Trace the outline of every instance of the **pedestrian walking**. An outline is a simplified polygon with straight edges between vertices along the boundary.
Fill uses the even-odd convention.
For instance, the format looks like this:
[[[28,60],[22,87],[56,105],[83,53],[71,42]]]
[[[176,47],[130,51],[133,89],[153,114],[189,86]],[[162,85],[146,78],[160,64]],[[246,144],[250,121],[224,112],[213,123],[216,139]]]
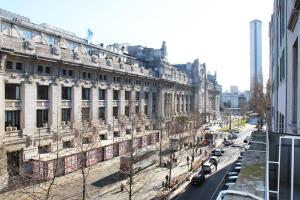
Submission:
[[[201,166],[203,170],[204,165],[204,161],[202,159]]]
[[[168,187],[168,183],[169,177],[167,174],[165,178],[166,180],[165,187],[167,188]]]

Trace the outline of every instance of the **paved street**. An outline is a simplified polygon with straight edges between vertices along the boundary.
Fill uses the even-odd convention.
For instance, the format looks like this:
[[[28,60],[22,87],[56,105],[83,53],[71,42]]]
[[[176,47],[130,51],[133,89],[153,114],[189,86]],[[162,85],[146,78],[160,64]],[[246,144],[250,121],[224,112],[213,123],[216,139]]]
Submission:
[[[218,171],[214,172],[213,173],[206,176],[206,180],[203,185],[197,186],[191,185],[189,184],[182,188],[183,192],[184,193],[178,194],[174,197],[171,199],[176,200],[198,200],[201,196],[201,199],[205,199],[209,200],[211,199],[215,199],[221,187],[220,182],[221,184],[222,180],[226,174],[230,167],[232,162],[234,162],[237,158],[241,149],[242,148],[236,147],[224,147],[225,153],[221,158],[220,156],[220,161],[218,165]],[[242,146],[244,138],[250,134],[252,130],[253,126],[247,125],[244,131],[240,133],[239,137],[235,141],[236,144],[241,144]]]

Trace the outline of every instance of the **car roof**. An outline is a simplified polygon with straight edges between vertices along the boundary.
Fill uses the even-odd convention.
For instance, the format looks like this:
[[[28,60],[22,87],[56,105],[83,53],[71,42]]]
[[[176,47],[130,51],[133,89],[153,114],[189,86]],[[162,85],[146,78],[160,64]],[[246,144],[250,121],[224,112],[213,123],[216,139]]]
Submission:
[[[228,179],[237,179],[239,177],[237,176],[232,175],[234,176],[229,176]]]
[[[214,156],[212,156],[209,158],[218,159],[218,157]]]
[[[225,185],[229,186],[230,185],[234,185],[236,183],[225,183]]]

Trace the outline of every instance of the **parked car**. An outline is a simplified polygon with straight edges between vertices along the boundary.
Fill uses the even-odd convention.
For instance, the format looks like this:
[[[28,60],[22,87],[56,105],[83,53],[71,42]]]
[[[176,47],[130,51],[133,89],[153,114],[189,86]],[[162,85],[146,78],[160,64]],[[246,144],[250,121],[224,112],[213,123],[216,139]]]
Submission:
[[[211,171],[215,169],[215,167],[212,163],[208,162],[207,162],[203,164],[203,172],[207,173],[211,173]]]
[[[232,147],[241,147],[241,145],[237,144],[233,144]]]
[[[237,180],[238,176],[230,176],[225,179],[225,183],[235,183]]]
[[[249,143],[250,141],[250,137],[248,136],[244,139],[244,143]]]
[[[235,172],[239,173],[241,169],[241,167],[239,166],[235,166],[237,167],[234,167],[232,171]]]
[[[214,164],[218,164],[219,162],[219,158],[215,156],[212,156],[209,160],[210,163]]]
[[[201,185],[205,180],[205,173],[204,175],[203,171],[201,171],[199,172],[192,177],[191,182],[192,185]]]
[[[240,154],[240,156],[244,156],[245,155],[245,151],[241,151]]]
[[[236,172],[228,172],[225,177],[228,178],[226,177],[234,176],[238,176],[238,173]]]
[[[230,187],[229,186],[236,184],[234,183],[225,183],[222,189],[222,190],[226,190]]]
[[[237,162],[236,161],[235,166],[241,166],[241,162]]]

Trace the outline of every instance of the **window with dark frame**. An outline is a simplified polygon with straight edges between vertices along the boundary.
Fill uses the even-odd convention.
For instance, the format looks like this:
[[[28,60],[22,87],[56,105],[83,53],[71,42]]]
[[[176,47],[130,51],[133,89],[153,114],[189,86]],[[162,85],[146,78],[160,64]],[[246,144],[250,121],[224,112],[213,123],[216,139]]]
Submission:
[[[6,61],[6,69],[13,69],[13,62],[11,61]]]
[[[90,88],[82,88],[82,100],[90,100]]]
[[[7,126],[8,127],[17,127],[17,130],[20,130],[20,111],[5,111],[5,130]]]
[[[125,91],[125,100],[130,100],[130,91]]]
[[[130,115],[130,107],[129,106],[125,106],[125,116],[129,117]]]
[[[135,98],[137,101],[140,100],[140,92],[136,91],[136,98]]]
[[[37,128],[43,127],[45,123],[46,125],[48,122],[48,109],[39,109],[35,112],[37,112],[36,117],[37,117],[36,121],[37,125],[36,123]]]
[[[145,92],[145,100],[148,100],[148,96],[149,96],[148,92]]]
[[[5,84],[5,99],[20,100],[20,85],[16,84]]]
[[[90,121],[90,108],[82,108],[82,122],[86,121],[86,122]]]
[[[65,141],[63,142],[63,146],[64,150],[66,148],[72,148],[73,146],[71,142],[72,141]]]
[[[67,76],[67,70],[66,69],[62,69],[62,74],[63,76]]]
[[[138,114],[139,114],[139,106],[136,106],[135,109],[135,113]]]
[[[72,88],[70,87],[64,87],[63,85],[61,92],[62,90],[61,98],[62,96],[62,100],[71,100],[72,98]]]
[[[40,85],[38,85],[37,88],[37,99],[42,100],[48,100],[48,86]]]
[[[16,70],[22,70],[22,63],[18,62],[16,64]]]
[[[99,100],[105,100],[106,98],[106,90],[104,89],[99,89]]]
[[[62,111],[62,116],[61,121],[68,122],[72,121],[71,120],[71,108],[63,108]]]
[[[119,90],[113,90],[113,100],[119,100]]]
[[[148,106],[146,104],[144,107],[144,114],[147,115],[148,115]]]
[[[38,70],[37,68],[38,73],[43,73],[43,66],[39,65],[38,66]]]
[[[51,150],[51,146],[49,145],[45,145],[41,146],[38,146],[38,154],[41,154],[50,153]]]
[[[50,74],[51,72],[51,71],[50,67],[45,67],[45,72],[46,74]]]
[[[114,119],[118,119],[118,106],[114,106],[113,109],[113,115]]]
[[[99,107],[99,119],[104,120],[105,120],[105,107]]]

